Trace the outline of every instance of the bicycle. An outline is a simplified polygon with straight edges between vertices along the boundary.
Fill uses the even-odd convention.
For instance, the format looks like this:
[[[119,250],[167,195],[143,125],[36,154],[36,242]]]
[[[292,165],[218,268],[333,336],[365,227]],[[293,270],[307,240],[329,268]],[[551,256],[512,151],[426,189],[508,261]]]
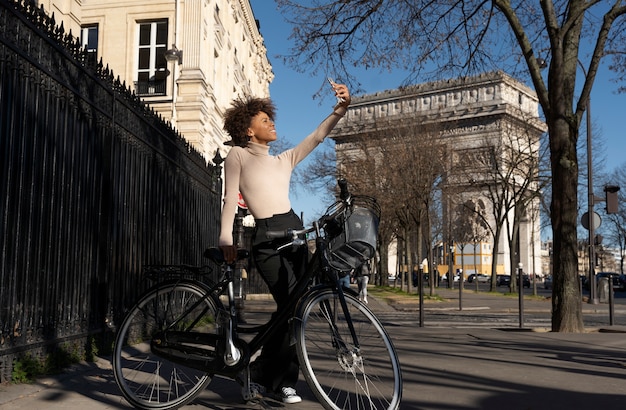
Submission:
[[[219,248],[208,249],[205,255],[219,266],[221,275],[217,283],[207,284],[188,276],[207,274],[209,269],[184,266],[168,266],[149,269],[153,274],[170,276],[144,293],[123,320],[116,337],[113,358],[113,368],[116,381],[124,396],[134,407],[142,409],[173,409],[189,403],[205,389],[215,375],[230,378],[242,384],[244,400],[251,400],[249,368],[251,357],[258,352],[277,326],[289,321],[302,373],[313,393],[325,409],[399,409],[402,393],[402,380],[400,366],[394,346],[382,324],[371,310],[358,299],[356,292],[337,285],[339,277],[374,256],[380,209],[373,198],[349,195],[346,180],[340,180],[340,199],[328,208],[325,216],[306,229],[268,232],[268,238],[290,238],[277,251],[288,247],[307,246],[303,235],[314,234],[316,248],[290,299],[289,308],[277,313],[264,325],[246,325],[239,322],[234,300],[234,264],[226,264]],[[247,258],[247,251],[239,251],[238,259]],[[239,336],[246,334],[252,339],[247,342]]]

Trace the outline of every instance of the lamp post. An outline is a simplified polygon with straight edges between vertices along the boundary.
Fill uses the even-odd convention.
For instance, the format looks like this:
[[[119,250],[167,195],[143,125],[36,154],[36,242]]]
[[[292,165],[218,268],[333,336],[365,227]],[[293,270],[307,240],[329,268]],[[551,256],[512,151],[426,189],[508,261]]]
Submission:
[[[452,289],[453,287],[453,282],[454,277],[453,275],[454,257],[454,245],[451,243],[449,247],[449,261],[448,276],[447,274],[448,280],[448,287]]]
[[[595,228],[596,218],[595,220],[594,205],[593,182],[592,149],[591,109],[591,99],[589,95],[586,102],[586,132],[587,154],[587,162],[588,176],[587,180],[588,198],[588,231],[589,235],[588,239],[589,257],[589,273],[590,295],[588,303],[593,304],[598,304],[595,276],[595,248],[594,244]],[[583,72],[586,79],[587,73],[579,59],[577,62]]]
[[[183,51],[178,49],[174,43],[171,49],[166,50],[164,54],[165,59],[169,63],[173,63],[172,93],[172,116],[170,122],[174,125],[176,125],[176,114],[177,92],[178,66],[182,64],[183,55]]]

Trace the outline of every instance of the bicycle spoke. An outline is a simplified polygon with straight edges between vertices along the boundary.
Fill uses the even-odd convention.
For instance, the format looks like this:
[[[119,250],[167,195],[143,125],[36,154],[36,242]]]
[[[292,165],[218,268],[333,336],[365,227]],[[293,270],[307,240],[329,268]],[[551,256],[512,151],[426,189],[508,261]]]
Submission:
[[[179,407],[189,402],[204,389],[211,379],[205,372],[186,367],[154,354],[150,345],[154,335],[172,326],[179,331],[189,330],[210,332],[215,331],[214,321],[217,308],[210,298],[203,298],[205,290],[192,282],[162,286],[155,289],[144,296],[130,311],[121,326],[116,340],[113,358],[114,373],[116,380],[126,399],[137,408],[146,409],[165,409]]]
[[[337,314],[342,310],[336,293],[329,290],[318,293],[306,302],[296,334],[298,338],[298,352],[305,378],[324,407],[328,409],[397,409],[401,398],[401,376],[396,354],[392,344],[382,326],[372,313],[351,295],[345,295],[347,304],[359,345],[358,350],[354,345],[346,318],[343,314]]]

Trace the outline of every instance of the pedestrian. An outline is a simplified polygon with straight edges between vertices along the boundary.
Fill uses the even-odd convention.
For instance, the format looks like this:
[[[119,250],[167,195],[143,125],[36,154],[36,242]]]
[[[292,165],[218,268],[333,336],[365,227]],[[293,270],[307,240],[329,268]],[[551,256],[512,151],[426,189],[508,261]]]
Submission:
[[[232,262],[237,257],[233,239],[233,224],[240,192],[255,221],[255,229],[252,241],[252,256],[257,269],[270,290],[279,311],[285,308],[296,283],[304,270],[308,255],[306,247],[293,248],[289,246],[277,253],[276,248],[291,239],[277,240],[267,240],[265,232],[279,230],[303,228],[301,220],[291,208],[289,197],[290,178],[294,167],[321,143],[345,114],[350,103],[350,96],[347,86],[332,82],[331,86],[338,101],[331,114],[309,135],[296,146],[275,156],[269,154],[269,144],[277,139],[274,102],[267,98],[245,97],[234,100],[230,108],[225,111],[224,129],[231,136],[233,145],[224,162],[225,182],[224,204],[222,212],[219,245],[227,261]],[[265,344],[260,355],[250,366],[250,391],[253,397],[260,397],[266,392],[279,398],[285,403],[296,403],[302,401],[294,388],[299,376],[299,366],[294,346],[290,343],[288,324],[283,329],[279,329]]]
[[[356,280],[358,288],[359,300],[368,305],[367,292],[367,287],[369,280],[370,273],[369,266],[366,261],[357,271]]]
[[[339,275],[339,285],[345,288],[350,288],[351,284],[351,280],[353,273],[354,269],[349,272],[340,272]]]

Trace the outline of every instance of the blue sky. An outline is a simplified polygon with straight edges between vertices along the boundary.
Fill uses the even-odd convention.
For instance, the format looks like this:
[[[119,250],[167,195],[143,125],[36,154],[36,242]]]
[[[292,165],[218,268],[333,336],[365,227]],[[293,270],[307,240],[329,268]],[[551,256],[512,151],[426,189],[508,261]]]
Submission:
[[[287,54],[292,45],[288,38],[291,32],[291,27],[277,10],[274,2],[266,0],[250,0],[256,18],[260,21],[263,36],[275,77],[270,87],[270,95],[277,106],[277,118],[276,125],[279,138],[287,140],[290,144],[295,145],[307,135],[330,113],[335,100],[329,89],[328,97],[322,100],[312,98],[326,80],[324,75],[312,76],[307,73],[299,73],[283,64],[276,56]],[[608,172],[626,163],[626,135],[624,122],[626,115],[626,94],[615,94],[616,85],[610,81],[610,73],[604,67],[596,79],[591,97],[593,133],[594,164],[604,165],[604,172]],[[372,93],[383,90],[397,88],[405,78],[404,73],[384,72],[375,69],[370,71],[358,70],[360,82],[366,93]],[[296,189],[291,198],[293,208],[298,214],[303,211],[305,222],[322,213],[329,204],[302,189]],[[594,179],[596,195],[602,194],[602,184]],[[323,144],[334,145],[330,139]],[[593,169],[598,176],[602,170]],[[586,135],[581,129],[581,139]],[[334,77],[333,73],[327,74]]]

